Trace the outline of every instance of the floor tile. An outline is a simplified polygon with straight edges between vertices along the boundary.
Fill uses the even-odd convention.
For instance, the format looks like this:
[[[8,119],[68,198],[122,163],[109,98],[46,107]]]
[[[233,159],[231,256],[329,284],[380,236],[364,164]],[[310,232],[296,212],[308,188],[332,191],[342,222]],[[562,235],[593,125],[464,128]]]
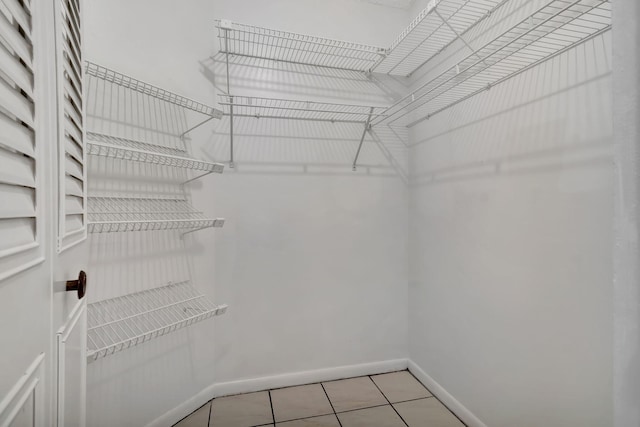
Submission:
[[[332,414],[333,410],[329,401],[320,383],[308,385],[272,390],[271,395],[275,419],[276,422],[292,420],[322,415]]]
[[[272,415],[271,406],[268,391],[260,392],[217,398],[212,401],[211,416],[210,427],[249,427],[266,424],[274,422]]]
[[[319,417],[307,418],[306,419],[290,421],[276,424],[277,427],[340,427],[338,420],[334,414]]]
[[[399,403],[393,405],[410,427],[464,427],[464,424],[459,421],[450,411],[434,397],[423,399]]]
[[[369,377],[360,377],[350,379],[327,382],[323,384],[331,402],[336,412],[340,412],[388,404],[388,402]]]
[[[339,412],[338,417],[341,423],[342,427],[406,427],[402,420],[389,404],[388,405],[340,413]]]
[[[423,398],[432,396],[430,392],[417,380],[407,371],[396,372],[372,376],[372,379],[391,403],[400,402],[415,399]]]
[[[211,403],[209,402],[203,406],[187,417],[182,420],[178,423],[173,426],[175,427],[207,427],[208,425],[210,411],[210,407]]]

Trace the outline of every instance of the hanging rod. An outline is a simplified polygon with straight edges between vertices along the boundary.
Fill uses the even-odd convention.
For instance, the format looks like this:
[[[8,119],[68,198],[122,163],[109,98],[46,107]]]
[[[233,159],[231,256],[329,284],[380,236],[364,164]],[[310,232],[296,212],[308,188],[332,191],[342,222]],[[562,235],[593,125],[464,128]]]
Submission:
[[[215,108],[174,93],[142,81],[89,61],[85,61],[85,69],[87,74],[124,87],[181,107],[218,119],[222,118],[222,112]]]

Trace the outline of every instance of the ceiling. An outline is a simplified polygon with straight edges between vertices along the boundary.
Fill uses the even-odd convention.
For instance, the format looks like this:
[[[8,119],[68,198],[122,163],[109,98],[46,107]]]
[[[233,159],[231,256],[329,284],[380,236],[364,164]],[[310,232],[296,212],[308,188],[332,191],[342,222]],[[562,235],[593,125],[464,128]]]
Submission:
[[[368,3],[376,4],[384,6],[396,8],[407,9],[413,4],[415,0],[361,0]]]

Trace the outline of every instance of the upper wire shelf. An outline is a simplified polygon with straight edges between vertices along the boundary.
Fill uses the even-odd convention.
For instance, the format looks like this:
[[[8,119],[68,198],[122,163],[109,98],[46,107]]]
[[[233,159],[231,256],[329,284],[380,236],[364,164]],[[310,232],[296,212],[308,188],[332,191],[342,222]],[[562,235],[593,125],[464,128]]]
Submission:
[[[211,173],[222,173],[224,169],[224,164],[207,162],[187,157],[187,152],[178,148],[166,147],[134,140],[97,133],[91,132],[86,133],[87,140],[88,154],[107,157],[179,168],[200,172],[197,176],[188,180],[187,182]]]
[[[382,113],[387,107],[371,107],[367,106],[316,102],[270,98],[240,96],[220,95],[219,103],[223,108],[224,115],[233,115],[233,117],[242,117],[288,119],[315,121],[349,123],[365,123],[369,116],[383,118]]]
[[[222,117],[222,112],[215,108],[158,87],[141,81],[129,76],[100,65],[87,61],[85,63],[86,74],[96,77],[115,84],[144,94],[181,107],[218,119]]]
[[[383,48],[350,42],[335,40],[265,28],[222,20],[216,20],[221,53],[263,59],[273,60],[292,63],[367,72],[387,51]]]
[[[88,197],[88,232],[93,233],[169,230],[181,230],[189,232],[212,227],[223,227],[225,219],[220,218],[207,218],[200,212],[195,210],[185,199],[175,198],[104,197],[103,197]]]
[[[380,124],[413,126],[446,109],[573,47],[605,32],[611,28],[611,3],[606,0],[551,0],[521,21],[466,57],[461,61],[423,84],[386,110],[383,115],[372,120],[372,127]]]
[[[198,322],[226,312],[228,305],[215,305],[189,282],[185,281],[111,299],[89,304],[87,308],[87,325],[88,329],[87,344],[88,349],[87,360],[91,362]]]
[[[466,32],[487,17],[496,9],[509,0],[432,0],[429,4],[396,39],[392,44],[386,55],[382,57],[372,66],[371,71],[381,73],[403,76],[409,76],[457,39],[462,38]]]

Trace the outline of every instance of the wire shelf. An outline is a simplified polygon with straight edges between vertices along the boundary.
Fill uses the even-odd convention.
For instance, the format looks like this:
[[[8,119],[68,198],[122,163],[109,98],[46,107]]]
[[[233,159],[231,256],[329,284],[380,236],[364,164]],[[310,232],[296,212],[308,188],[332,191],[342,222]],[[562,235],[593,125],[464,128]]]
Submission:
[[[483,46],[454,66],[426,82],[417,89],[387,109],[382,116],[374,119],[371,126],[375,126],[383,122],[390,125],[402,125],[411,127],[432,116],[497,84],[573,47],[609,30],[611,26],[611,3],[606,0],[552,0],[528,17]]]
[[[269,118],[351,123],[365,123],[369,116],[383,118],[382,113],[386,107],[374,107],[358,105],[339,104],[269,98],[224,95],[220,95],[219,103],[223,109],[223,114],[229,116],[232,112],[233,117]]]
[[[207,162],[187,157],[187,152],[176,148],[166,147],[109,135],[89,132],[86,133],[87,141],[88,154],[98,156],[102,156],[125,160],[140,162],[186,169],[201,172],[205,172],[190,180],[196,179],[210,173],[222,173],[224,169],[224,164]]]
[[[216,20],[220,49],[220,53],[292,63],[366,72],[387,52],[384,48],[349,42],[341,41],[306,35],[220,20]]]
[[[217,119],[221,118],[221,111],[215,108],[158,87],[144,82],[92,62],[85,61],[86,75],[90,75],[115,84],[179,106]]]
[[[186,280],[185,282],[173,283],[157,288],[94,303],[87,305],[88,348],[87,359],[90,362],[115,353],[212,317],[226,313],[227,305],[215,305]]]
[[[127,232],[140,231],[173,230],[182,230],[189,232],[212,227],[223,227],[225,219],[220,218],[206,218],[201,212],[197,211],[184,199],[172,198],[159,199],[124,197],[88,197],[88,232],[93,233]]]
[[[409,76],[438,53],[443,50],[459,37],[463,37],[466,32],[480,22],[508,0],[432,0],[429,4],[394,41],[386,56],[382,57],[372,68],[374,72],[403,76]]]

